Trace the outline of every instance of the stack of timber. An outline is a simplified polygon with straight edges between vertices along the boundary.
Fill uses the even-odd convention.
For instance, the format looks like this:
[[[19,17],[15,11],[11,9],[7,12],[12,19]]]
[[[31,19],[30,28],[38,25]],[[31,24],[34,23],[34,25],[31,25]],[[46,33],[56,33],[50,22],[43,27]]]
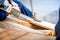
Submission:
[[[54,33],[54,30],[49,30],[49,29],[47,29],[44,27],[37,26],[28,22],[23,21],[22,23],[21,20],[10,16],[8,16],[8,18],[4,21],[3,22],[0,22],[0,40],[55,40],[55,36],[53,37],[53,34],[56,34]],[[47,22],[42,21],[41,24],[42,24],[42,26],[44,26],[45,25],[45,26],[49,26],[50,23],[47,23]],[[56,25],[52,24],[53,27]],[[46,23],[48,24],[46,25]],[[27,23],[28,25],[26,25]],[[39,27],[39,30],[38,30]],[[24,23],[23,22],[24,22]],[[25,23],[25,24],[24,24]],[[40,24],[40,23],[39,23]],[[37,28],[37,29],[36,28]],[[54,28],[53,29],[54,29]],[[51,33],[51,34],[50,34]]]

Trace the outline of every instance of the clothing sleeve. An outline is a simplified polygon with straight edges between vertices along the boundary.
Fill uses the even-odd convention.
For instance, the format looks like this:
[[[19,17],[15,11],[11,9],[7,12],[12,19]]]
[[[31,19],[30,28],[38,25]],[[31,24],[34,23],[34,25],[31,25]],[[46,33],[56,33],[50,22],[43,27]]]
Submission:
[[[0,0],[0,5],[4,3],[6,1],[4,0]]]
[[[6,0],[0,0],[0,7],[3,7],[4,5],[4,1]]]
[[[6,12],[5,12],[1,10],[0,11],[0,21],[4,21],[7,17]]]
[[[5,6],[9,6],[9,4],[8,0],[0,0],[0,5]]]
[[[60,40],[60,7],[59,9],[59,18],[58,22],[55,27],[56,36],[56,40]]]
[[[21,13],[26,15],[30,17],[32,17],[32,12],[27,8],[19,1],[18,0],[14,0],[14,2],[18,4],[21,8],[20,11],[21,9]]]

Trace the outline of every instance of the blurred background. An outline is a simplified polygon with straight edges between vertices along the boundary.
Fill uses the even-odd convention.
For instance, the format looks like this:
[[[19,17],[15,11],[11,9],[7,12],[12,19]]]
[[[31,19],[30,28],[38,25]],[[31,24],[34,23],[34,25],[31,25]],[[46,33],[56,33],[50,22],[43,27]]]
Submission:
[[[58,14],[59,16],[58,12],[59,13],[58,9],[59,11],[60,0],[18,0],[20,1],[29,9],[33,12],[37,13],[36,14],[36,18],[49,22],[56,24],[58,21]]]

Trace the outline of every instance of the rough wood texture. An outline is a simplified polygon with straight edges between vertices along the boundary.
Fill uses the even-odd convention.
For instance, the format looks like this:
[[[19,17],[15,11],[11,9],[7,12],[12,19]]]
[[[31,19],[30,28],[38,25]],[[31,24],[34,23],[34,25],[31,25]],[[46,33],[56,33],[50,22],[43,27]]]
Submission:
[[[15,21],[20,22],[20,20],[18,19],[15,20],[13,17],[10,21],[10,19],[2,22],[0,22],[0,28],[1,26],[0,31],[0,40],[55,40],[55,38],[53,37],[49,37],[45,34],[47,33],[43,33],[46,31],[43,31],[39,30],[39,31],[25,26],[15,23],[17,22]],[[28,24],[29,24],[29,23],[28,22]],[[37,29],[38,29],[38,28],[37,27]],[[46,35],[43,35],[44,34]]]
[[[31,33],[27,32],[23,30],[12,30],[0,28],[0,40],[55,40],[55,38],[53,37],[49,37],[42,35]]]
[[[44,21],[38,22],[34,20],[33,19],[26,16],[22,14],[20,16],[21,18],[25,17],[23,18],[28,21],[30,23],[35,25],[46,29],[55,30],[55,24],[54,24],[47,22]],[[11,21],[15,21],[15,22],[18,21],[18,22],[21,21],[17,18],[13,18],[15,17],[8,16],[9,20]],[[16,20],[16,19],[17,19],[18,20]]]
[[[9,29],[6,30],[2,28],[0,28],[1,29],[0,32],[0,40],[13,40],[17,38],[21,37],[27,34],[28,32],[21,30],[22,31],[18,30],[7,30]]]

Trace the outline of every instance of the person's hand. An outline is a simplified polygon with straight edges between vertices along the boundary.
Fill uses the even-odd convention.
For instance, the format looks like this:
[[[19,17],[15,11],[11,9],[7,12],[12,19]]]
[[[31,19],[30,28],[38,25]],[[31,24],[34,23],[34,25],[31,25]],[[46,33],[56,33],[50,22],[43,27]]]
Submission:
[[[33,13],[35,14],[31,17],[34,19],[36,17],[36,13]]]
[[[43,21],[37,18],[36,17],[36,13],[33,13],[35,14],[31,17],[36,21],[39,22]]]

